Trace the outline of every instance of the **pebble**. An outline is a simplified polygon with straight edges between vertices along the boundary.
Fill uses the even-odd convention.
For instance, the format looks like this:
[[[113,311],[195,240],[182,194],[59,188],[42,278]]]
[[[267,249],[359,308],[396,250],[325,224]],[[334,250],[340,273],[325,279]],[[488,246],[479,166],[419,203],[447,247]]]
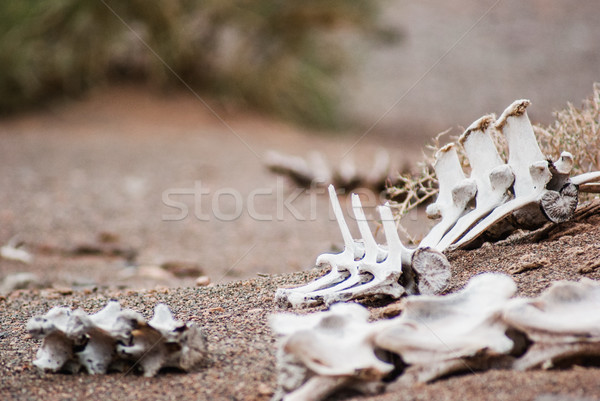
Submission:
[[[199,276],[195,281],[195,285],[198,286],[206,286],[210,284],[211,282],[211,281],[210,277],[206,276]]]

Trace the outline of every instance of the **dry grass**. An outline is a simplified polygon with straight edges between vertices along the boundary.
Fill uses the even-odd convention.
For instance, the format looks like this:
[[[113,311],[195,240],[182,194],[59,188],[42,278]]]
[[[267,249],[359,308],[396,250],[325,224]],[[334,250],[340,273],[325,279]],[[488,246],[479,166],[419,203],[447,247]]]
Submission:
[[[574,175],[587,172],[600,170],[600,83],[593,83],[593,94],[582,102],[582,107],[579,109],[568,103],[566,108],[555,113],[556,121],[551,125],[547,127],[536,125],[534,129],[543,153],[556,160],[562,151],[567,151],[573,154],[575,162],[573,170]]]

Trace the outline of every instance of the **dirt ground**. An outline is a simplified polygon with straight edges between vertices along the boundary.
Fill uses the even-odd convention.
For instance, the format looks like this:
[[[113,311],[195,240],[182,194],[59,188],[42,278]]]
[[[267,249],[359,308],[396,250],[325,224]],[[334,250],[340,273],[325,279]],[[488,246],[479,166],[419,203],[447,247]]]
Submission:
[[[92,398],[100,396],[105,400],[170,399],[268,400],[276,386],[275,350],[276,342],[267,324],[268,315],[280,311],[272,300],[276,288],[303,283],[325,272],[317,270],[296,273],[278,274],[209,287],[143,290],[76,290],[64,289],[20,290],[0,299],[0,348],[3,352],[0,367],[0,392],[4,399],[57,400]],[[117,299],[125,306],[140,311],[148,316],[157,302],[167,303],[179,319],[197,321],[203,328],[208,338],[209,356],[207,361],[190,373],[163,372],[153,378],[143,378],[134,374],[85,375],[41,374],[31,364],[40,342],[27,337],[24,324],[32,316],[43,313],[53,306],[64,305],[93,312],[99,310],[109,299]],[[484,271],[496,271],[511,275],[517,284],[519,296],[534,296],[557,280],[578,280],[583,277],[600,280],[598,249],[600,241],[600,203],[596,202],[593,211],[574,221],[538,231],[536,235],[516,235],[500,243],[484,246],[476,250],[448,253],[453,273],[448,291],[454,291],[462,287],[471,276]],[[336,399],[389,400],[475,400],[487,399],[508,400],[600,400],[599,367],[575,366],[565,370],[533,371],[524,372],[496,370],[441,379],[431,384],[392,389],[379,396],[364,397],[346,393],[336,395]],[[540,268],[516,273],[515,268],[524,257],[546,259],[548,263]],[[381,316],[382,305],[367,305],[374,316]],[[317,306],[307,311],[324,309]]]
[[[322,189],[297,193],[293,186],[266,171],[261,160],[269,149],[302,156],[318,147],[336,165],[348,151],[359,166],[369,166],[379,146],[391,151],[395,171],[414,165],[427,138],[448,127],[465,126],[484,113],[499,112],[515,98],[532,98],[532,120],[551,122],[550,111],[588,96],[600,63],[596,1],[581,2],[574,8],[569,1],[531,2],[502,1],[423,80],[418,80],[494,2],[392,2],[387,17],[405,31],[397,50],[371,49],[361,80],[348,82],[345,106],[368,126],[395,102],[402,99],[369,135],[317,133],[210,102],[227,124],[223,124],[190,93],[163,94],[134,87],[100,88],[82,99],[0,121],[0,245],[21,240],[34,259],[30,265],[0,258],[0,279],[17,271],[37,274],[36,287],[0,295],[0,399],[57,400],[97,398],[108,400],[168,399],[268,400],[276,386],[275,340],[267,324],[268,315],[278,311],[272,300],[277,287],[299,284],[324,273],[312,268],[317,255],[341,246],[341,238]],[[163,372],[153,379],[115,373],[104,376],[39,374],[31,364],[40,342],[27,337],[24,324],[33,316],[42,314],[57,304],[97,311],[111,298],[148,316],[157,302],[166,302],[179,319],[199,322],[208,336],[210,359],[192,373]],[[448,254],[454,272],[449,292],[461,288],[472,275],[485,271],[499,271],[512,275],[521,295],[534,296],[557,280],[600,279],[600,216],[596,213],[572,223],[566,223],[536,238],[522,237],[474,250]],[[517,372],[499,370],[453,377],[360,400],[600,400],[600,369],[577,366],[565,370]],[[415,212],[405,223],[416,238],[428,230],[422,212]],[[524,256],[548,260],[544,268],[513,273]],[[381,201],[376,194],[362,193],[369,215]],[[199,276],[209,278],[212,286],[195,286]],[[376,317],[381,305],[368,305]],[[397,68],[398,59],[410,60]]]

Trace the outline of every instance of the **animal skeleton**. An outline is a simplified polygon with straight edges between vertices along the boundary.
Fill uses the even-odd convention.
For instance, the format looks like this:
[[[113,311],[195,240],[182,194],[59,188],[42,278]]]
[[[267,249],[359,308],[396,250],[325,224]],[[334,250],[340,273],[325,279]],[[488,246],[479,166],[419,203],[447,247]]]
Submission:
[[[375,353],[374,338],[381,325],[387,322],[367,323],[369,315],[366,309],[356,304],[336,304],[328,311],[316,314],[304,315],[280,314],[271,317],[270,322],[273,331],[280,337],[277,357],[280,374],[278,380],[278,390],[273,400],[298,401],[320,400],[340,387],[352,388],[365,393],[375,393],[383,389],[382,378],[393,370],[394,365],[380,359]]]
[[[390,155],[385,149],[377,149],[372,167],[366,174],[362,174],[350,157],[345,157],[337,168],[332,168],[322,153],[317,151],[309,153],[306,159],[296,156],[290,156],[274,151],[270,151],[265,154],[265,164],[268,169],[278,174],[287,176],[300,186],[308,187],[312,185],[324,186],[332,184],[340,188],[354,188],[358,187],[375,188],[384,188],[386,181],[391,181],[390,168]]]
[[[154,376],[161,367],[173,367],[188,371],[206,356],[206,349],[204,336],[200,328],[193,322],[185,323],[175,320],[167,306],[159,303],[155,308],[154,317],[147,323],[142,315],[132,310],[121,308],[118,302],[111,301],[99,312],[89,315],[80,309],[73,311],[66,307],[54,307],[42,316],[33,317],[27,324],[27,331],[35,338],[44,339],[33,364],[41,370],[54,372],[63,371],[77,373],[82,367],[90,374],[104,374],[111,370],[123,370],[131,366],[139,367],[147,377]]]
[[[563,363],[574,358],[589,356],[600,357],[600,283],[590,279],[584,278],[578,282],[559,282],[555,283],[539,297],[532,299],[516,299],[511,301],[504,310],[504,320],[514,327],[526,333],[528,338],[534,342],[525,355],[515,363],[514,368],[518,370],[525,370],[537,367],[550,368],[556,363]]]
[[[344,250],[338,254],[322,254],[317,259],[317,265],[321,266],[326,265],[331,267],[331,271],[324,276],[304,286],[291,289],[278,289],[275,298],[280,305],[291,305],[295,307],[303,305],[311,305],[323,302],[327,304],[375,295],[386,295],[397,298],[407,291],[414,293],[416,287],[420,293],[433,294],[443,290],[450,276],[449,265],[446,259],[441,253],[427,247],[411,250],[402,245],[395,228],[389,205],[387,204],[379,208],[388,244],[387,248],[377,245],[368,226],[358,195],[354,194],[352,198],[353,209],[362,238],[360,241],[354,240],[347,225],[334,188],[330,185],[329,194],[333,210],[344,239]],[[398,283],[404,266],[409,273],[405,274],[406,288]]]
[[[558,223],[571,219],[578,203],[578,186],[600,180],[600,171],[569,177],[573,163],[573,155],[564,151],[555,163],[545,158],[541,152],[526,112],[529,100],[517,100],[506,109],[496,122],[494,115],[486,115],[469,126],[457,142],[463,146],[471,168],[469,177],[464,174],[454,142],[437,151],[434,167],[439,183],[437,200],[427,208],[428,217],[441,219],[423,239],[416,249],[409,249],[402,245],[391,221],[391,212],[387,204],[379,208],[388,247],[377,245],[366,222],[357,194],[352,196],[352,205],[362,239],[354,241],[346,223],[333,186],[329,187],[330,200],[344,240],[344,251],[338,255],[326,254],[317,257],[317,266],[330,266],[331,270],[327,275],[304,286],[292,289],[278,289],[275,300],[282,305],[302,306],[323,302],[327,304],[370,296],[386,296],[397,298],[406,293],[436,294],[443,290],[450,275],[449,264],[442,252],[448,249],[469,247],[485,233],[497,231],[505,233],[517,227],[530,229],[539,227],[548,220]],[[504,162],[497,150],[492,137],[495,130],[502,131],[508,146],[508,161]]]
[[[396,380],[389,386],[399,388],[419,382],[429,382],[452,373],[499,368],[520,370],[552,367],[555,362],[581,357],[598,357],[600,353],[600,283],[586,278],[576,282],[556,282],[537,298],[512,298],[517,288],[511,277],[498,273],[483,273],[472,278],[460,292],[441,296],[414,295],[405,298],[400,317],[367,323],[368,311],[358,304],[335,304],[327,311],[305,315],[279,314],[271,317],[272,330],[280,337],[278,356],[279,386],[275,400],[320,400],[343,386],[365,392],[382,391],[383,379]]]

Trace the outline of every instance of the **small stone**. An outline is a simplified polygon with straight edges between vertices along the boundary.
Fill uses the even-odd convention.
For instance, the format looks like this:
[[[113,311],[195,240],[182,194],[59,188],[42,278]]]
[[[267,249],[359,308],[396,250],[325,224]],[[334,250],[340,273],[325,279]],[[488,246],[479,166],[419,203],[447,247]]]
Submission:
[[[178,277],[190,277],[199,276],[203,274],[203,269],[196,263],[192,262],[172,261],[161,263],[160,267]]]
[[[257,389],[258,394],[264,396],[269,396],[273,394],[274,392],[267,384],[260,382]]]
[[[167,281],[175,278],[171,273],[165,270],[158,266],[152,265],[143,265],[138,268],[137,274],[142,277],[157,280],[163,280]]]
[[[201,276],[196,279],[195,284],[197,286],[208,286],[211,282],[211,281],[210,277],[206,276]]]
[[[535,255],[528,254],[521,257],[519,263],[509,268],[509,272],[512,274],[519,274],[529,270],[532,270],[548,266],[550,263],[548,259],[541,257],[543,258],[536,259]]]

